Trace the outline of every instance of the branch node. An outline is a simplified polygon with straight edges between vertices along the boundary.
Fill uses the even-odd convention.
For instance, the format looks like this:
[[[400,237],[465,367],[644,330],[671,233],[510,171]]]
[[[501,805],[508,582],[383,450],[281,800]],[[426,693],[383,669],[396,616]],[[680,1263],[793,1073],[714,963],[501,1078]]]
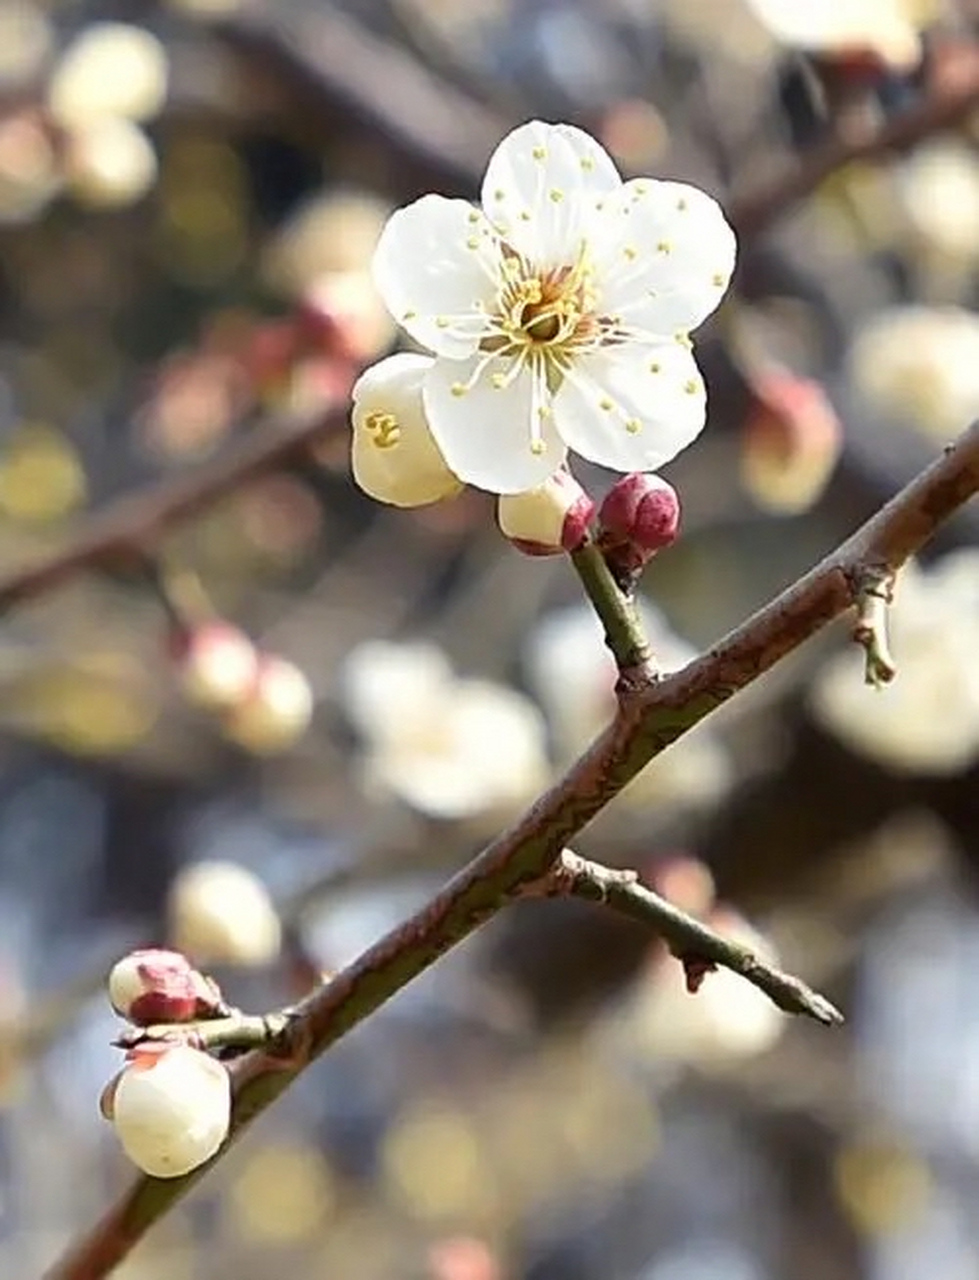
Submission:
[[[892,569],[866,568],[858,573],[855,580],[857,619],[852,632],[852,639],[865,650],[865,682],[879,689],[897,675],[897,667],[890,649],[887,624],[887,610],[893,599],[893,591],[896,575]]]

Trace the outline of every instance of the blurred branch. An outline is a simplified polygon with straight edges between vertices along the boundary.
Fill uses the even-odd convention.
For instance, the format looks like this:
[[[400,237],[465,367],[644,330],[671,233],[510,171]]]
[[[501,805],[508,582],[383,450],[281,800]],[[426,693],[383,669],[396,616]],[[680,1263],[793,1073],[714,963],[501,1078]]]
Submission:
[[[572,896],[604,904],[641,923],[650,926],[666,943],[688,972],[723,967],[735,972],[760,989],[784,1012],[808,1016],[827,1025],[842,1023],[844,1017],[831,1003],[798,979],[769,965],[743,944],[725,938],[640,883],[636,872],[605,867],[565,849],[548,877],[549,893],[559,896]]]
[[[814,191],[835,172],[854,162],[883,157],[889,153],[905,151],[927,137],[953,127],[979,107],[979,63],[977,59],[954,85],[933,89],[915,105],[887,119],[880,125],[851,121],[846,129],[803,154],[798,163],[755,189],[733,198],[728,205],[730,219],[743,241],[756,236]]]
[[[124,496],[93,516],[72,537],[66,546],[0,579],[0,613],[58,587],[77,574],[137,555],[140,559],[149,547],[171,528],[198,515],[252,480],[300,459],[314,443],[346,429],[346,410],[340,406],[287,422],[268,420],[251,431],[242,441],[190,472],[166,479],[138,492]]]
[[[680,671],[658,680],[651,677],[622,693],[616,718],[588,751],[516,824],[490,844],[433,899],[297,1005],[287,1036],[289,1059],[277,1059],[255,1050],[233,1065],[237,1085],[233,1132],[237,1134],[274,1100],[307,1065],[504,906],[522,896],[543,891],[567,844],[651,759],[712,711],[853,605],[868,570],[896,570],[930,538],[942,522],[979,491],[979,421],[849,539],[800,580]],[[145,1233],[222,1155],[184,1177],[165,1180],[140,1177],[108,1213],[48,1271],[47,1280],[96,1280],[109,1274]]]

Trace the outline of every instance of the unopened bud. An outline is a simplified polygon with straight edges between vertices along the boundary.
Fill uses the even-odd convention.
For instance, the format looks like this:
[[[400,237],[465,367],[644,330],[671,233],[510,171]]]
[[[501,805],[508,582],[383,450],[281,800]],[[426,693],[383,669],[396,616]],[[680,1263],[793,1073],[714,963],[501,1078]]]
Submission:
[[[134,121],[146,120],[156,115],[163,106],[167,90],[168,60],[165,48],[157,37],[137,26],[114,22],[97,22],[87,26],[68,48],[52,76],[48,92],[48,106],[56,121],[69,128],[109,117],[120,117]]]
[[[191,703],[208,711],[222,711],[235,707],[246,699],[255,685],[259,663],[258,656],[250,639],[240,630],[224,622],[209,622],[178,638],[177,648],[178,674],[184,694]]]
[[[531,556],[548,556],[576,550],[585,540],[595,507],[593,500],[569,472],[560,469],[542,485],[522,493],[502,495],[498,500],[497,515],[499,526],[506,537],[521,551]]]
[[[223,1003],[218,986],[192,966],[186,956],[176,951],[153,948],[132,952],[118,961],[111,970],[108,981],[109,1000],[117,1013],[136,1025],[143,1026],[165,1023],[176,1023],[212,1016],[222,1011]]]
[[[247,695],[230,709],[222,722],[226,736],[243,748],[256,754],[269,755],[282,751],[293,745],[309,727],[314,708],[313,692],[303,672],[293,663],[274,655],[261,655],[253,683]]]
[[[269,963],[278,955],[281,943],[281,923],[266,887],[251,871],[231,861],[208,860],[196,863],[181,871],[174,880],[168,900],[169,936],[174,945],[200,963],[256,966]]]
[[[610,490],[600,506],[598,516],[598,545],[612,567],[619,572],[636,572],[655,554],[675,541],[679,529],[681,510],[678,495],[671,485],[656,474],[637,472],[622,477]]]
[[[430,431],[423,407],[422,389],[425,376],[433,362],[430,357],[400,352],[366,369],[352,389],[352,465],[355,482],[366,493],[381,502],[400,507],[424,506],[456,494],[463,484],[448,468]]]
[[[231,1107],[230,1079],[224,1065],[200,1050],[184,1045],[138,1047],[127,1054],[127,1065],[103,1093],[101,1107],[114,1128],[127,1155],[144,1172],[157,1178],[179,1177],[202,1165],[218,1151],[229,1131]]]
[[[778,514],[795,514],[809,509],[823,492],[837,462],[842,445],[842,431],[838,416],[822,387],[816,381],[781,370],[771,370],[759,376],[754,387],[755,399],[744,426],[741,457],[742,482],[757,504],[764,509]]]

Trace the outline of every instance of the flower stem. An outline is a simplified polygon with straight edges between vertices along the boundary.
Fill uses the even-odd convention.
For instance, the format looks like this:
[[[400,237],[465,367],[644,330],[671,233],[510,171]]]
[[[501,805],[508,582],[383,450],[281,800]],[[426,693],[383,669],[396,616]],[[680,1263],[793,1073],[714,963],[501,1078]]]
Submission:
[[[645,668],[650,664],[650,649],[633,599],[621,590],[597,545],[589,539],[573,552],[570,557],[587,596],[604,627],[606,642],[614,656],[620,673]]]

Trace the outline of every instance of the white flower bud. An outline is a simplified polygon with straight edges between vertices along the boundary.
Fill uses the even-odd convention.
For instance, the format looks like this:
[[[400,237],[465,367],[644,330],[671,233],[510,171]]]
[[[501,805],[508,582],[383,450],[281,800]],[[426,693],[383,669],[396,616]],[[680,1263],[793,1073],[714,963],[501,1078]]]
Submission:
[[[108,990],[111,1004],[117,1013],[138,1025],[188,1021],[198,1017],[213,1015],[221,1004],[220,992],[216,985],[197,971],[182,953],[164,949],[154,948],[133,951],[114,964],[108,979]]]
[[[178,660],[180,681],[184,694],[191,703],[206,710],[215,711],[230,709],[245,701],[255,686],[259,664],[258,654],[249,638],[241,630],[222,622],[206,623],[180,639]]]
[[[220,963],[247,966],[267,964],[277,957],[281,943],[281,923],[265,885],[249,870],[231,861],[207,860],[191,865],[178,874],[172,885],[168,902],[169,935],[173,945],[202,964]]]
[[[574,477],[567,471],[559,470],[542,485],[522,493],[502,495],[498,500],[497,517],[502,532],[519,549],[530,555],[548,555],[575,550],[584,540],[596,505]]]
[[[381,502],[400,507],[423,506],[453,495],[463,487],[461,481],[449,470],[430,432],[422,401],[422,384],[433,360],[420,355],[399,352],[368,368],[355,383],[352,393],[352,465],[355,482],[366,493]]]
[[[303,672],[295,664],[276,656],[262,654],[253,686],[247,696],[230,710],[222,723],[227,737],[246,750],[258,754],[274,754],[291,747],[309,727],[314,708],[313,692]]]
[[[97,22],[89,25],[68,49],[52,77],[48,95],[48,107],[57,121],[71,129],[97,119],[115,116],[137,121],[150,119],[160,111],[167,92],[168,60],[163,44],[148,31],[132,25],[114,22]]]
[[[202,1165],[218,1151],[229,1131],[231,1107],[230,1079],[224,1066],[204,1052],[182,1044],[144,1051],[138,1048],[130,1053],[128,1064],[114,1082],[114,1087],[103,1095],[103,1106],[128,1157],[144,1172],[157,1178],[179,1177]]]
[[[87,208],[99,209],[123,207],[137,201],[151,189],[158,173],[157,157],[149,138],[139,126],[124,118],[108,117],[86,125],[71,133],[66,158],[66,176],[69,187],[77,202]]]

